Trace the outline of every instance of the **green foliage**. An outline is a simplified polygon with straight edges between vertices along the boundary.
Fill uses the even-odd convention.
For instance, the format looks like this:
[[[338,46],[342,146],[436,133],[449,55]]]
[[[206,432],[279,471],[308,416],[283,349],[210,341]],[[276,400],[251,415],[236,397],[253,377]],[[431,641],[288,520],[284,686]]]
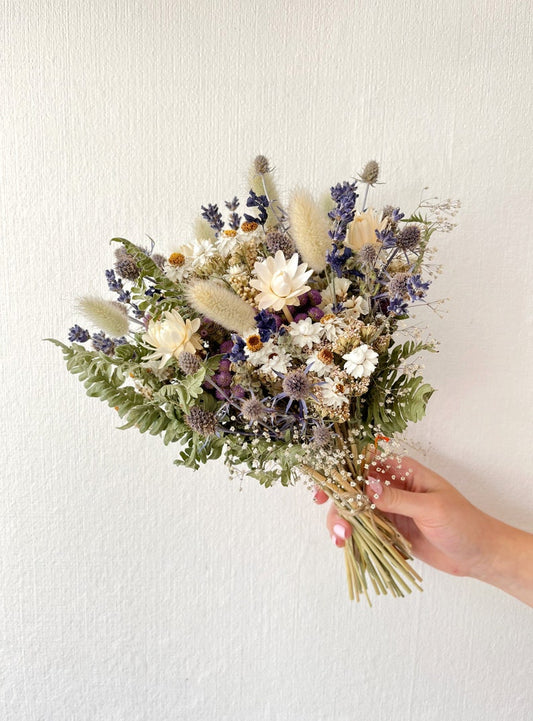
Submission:
[[[136,245],[123,238],[113,238],[110,242],[116,242],[122,244],[128,253],[133,256],[141,272],[138,280],[131,290],[132,295],[141,310],[148,311],[154,316],[158,317],[166,310],[177,309],[184,317],[188,317],[191,313],[186,304],[181,287],[169,279],[146,253]],[[163,296],[156,294],[152,297],[146,296],[145,291],[148,286],[146,279],[152,280],[155,286],[163,292]]]
[[[88,350],[76,343],[68,346],[54,339],[47,339],[62,349],[68,370],[79,377],[83,383],[88,396],[98,398],[114,408],[121,418],[125,418],[126,423],[119,428],[123,430],[135,426],[143,433],[147,432],[154,436],[165,432],[164,440],[165,444],[178,439],[186,426],[173,410],[168,413],[158,402],[147,398],[132,387],[123,385],[127,376],[121,365],[121,359],[115,359],[100,352]],[[128,356],[129,350],[124,350],[123,355]]]
[[[389,354],[381,358],[375,373],[373,382],[366,398],[365,406],[361,410],[364,425],[369,429],[376,427],[380,428],[381,432],[388,436],[403,432],[406,428],[409,422],[417,422],[424,416],[427,403],[435,390],[419,376],[411,377],[401,372],[400,367],[404,360],[424,350],[435,352],[434,345],[409,341],[403,344],[395,346]]]

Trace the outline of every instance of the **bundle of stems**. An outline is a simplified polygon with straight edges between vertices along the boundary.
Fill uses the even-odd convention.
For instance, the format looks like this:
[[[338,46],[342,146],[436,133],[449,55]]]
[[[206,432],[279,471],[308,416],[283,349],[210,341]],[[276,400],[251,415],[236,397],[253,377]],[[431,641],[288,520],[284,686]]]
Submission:
[[[373,506],[365,491],[365,477],[369,462],[375,455],[376,447],[369,445],[363,454],[358,454],[354,446],[350,455],[345,455],[346,461],[345,466],[328,469],[328,476],[306,464],[301,466],[302,471],[324,490],[335,505],[339,515],[351,525],[352,532],[344,547],[349,597],[358,601],[363,595],[372,606],[369,593],[370,585],[377,596],[390,593],[397,598],[412,593],[413,588],[423,591],[419,584],[422,580],[409,563],[413,559],[409,543],[386,516]]]

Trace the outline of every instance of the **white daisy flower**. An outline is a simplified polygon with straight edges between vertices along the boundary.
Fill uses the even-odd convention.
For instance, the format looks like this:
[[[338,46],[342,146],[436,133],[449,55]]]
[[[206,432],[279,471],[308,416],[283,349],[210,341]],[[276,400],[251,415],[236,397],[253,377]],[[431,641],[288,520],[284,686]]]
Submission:
[[[330,374],[334,367],[334,363],[324,363],[319,356],[320,356],[320,351],[318,350],[311,355],[307,358],[307,364],[310,366],[311,372],[320,377]]]
[[[265,343],[257,343],[256,338],[256,334],[247,334],[244,339],[246,344],[244,350],[245,355],[250,363],[265,373],[271,373],[278,372],[284,374],[286,373],[291,362],[291,358],[285,350],[276,345],[275,341],[271,339]],[[257,348],[257,350],[252,350],[252,348]]]
[[[320,343],[323,330],[323,328],[319,323],[314,323],[310,317],[296,322],[291,322],[287,329],[295,344],[300,348],[312,347],[315,344]]]
[[[378,361],[378,354],[366,344],[361,344],[349,353],[342,356],[345,361],[344,370],[355,378],[369,377],[376,368]]]
[[[326,313],[320,320],[320,324],[323,336],[328,342],[335,342],[342,332],[347,329],[347,325],[342,317],[331,313]]]
[[[228,257],[233,251],[237,243],[237,240],[235,232],[227,231],[223,231],[218,237],[215,243],[216,249],[220,255],[224,258]]]
[[[344,394],[345,387],[343,383],[337,378],[330,377],[320,384],[319,395],[323,404],[334,408],[341,408],[344,404],[349,403],[349,399]]]

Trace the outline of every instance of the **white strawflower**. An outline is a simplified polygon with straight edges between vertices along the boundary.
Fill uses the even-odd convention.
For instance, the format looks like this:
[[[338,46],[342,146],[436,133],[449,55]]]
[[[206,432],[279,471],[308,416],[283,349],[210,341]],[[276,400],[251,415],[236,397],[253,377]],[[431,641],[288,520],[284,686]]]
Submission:
[[[319,323],[314,323],[310,317],[290,324],[287,329],[289,334],[296,345],[300,348],[312,347],[315,344],[320,344],[323,328]]]
[[[331,282],[321,293],[322,300],[321,307],[328,306],[334,304],[337,299],[343,300],[347,297],[347,293],[351,283],[350,279],[344,278],[334,278],[335,297],[332,291]]]
[[[193,266],[196,267],[203,265],[212,257],[217,253],[217,248],[214,242],[209,239],[199,239],[192,242],[192,256]]]
[[[355,378],[369,377],[376,368],[378,361],[378,354],[366,344],[361,344],[354,349],[349,353],[342,356],[345,361],[344,370]]]
[[[159,368],[163,368],[171,357],[178,358],[181,352],[188,352],[193,354],[202,347],[200,338],[197,332],[200,325],[200,319],[184,320],[176,309],[164,312],[164,320],[150,320],[146,333],[142,337],[144,343],[156,349],[154,353],[147,357],[147,360],[153,360],[160,359]]]
[[[321,401],[324,405],[336,408],[341,408],[344,404],[349,403],[349,399],[344,394],[345,387],[343,383],[339,382],[339,379],[330,377],[320,384],[319,391],[319,396]]]
[[[379,245],[379,242],[374,231],[382,231],[385,227],[387,223],[387,218],[380,220],[380,214],[372,208],[370,208],[363,212],[356,212],[354,219],[349,225],[344,245],[348,247],[355,252],[359,251],[363,245],[368,244]]]
[[[255,263],[254,268],[257,278],[250,281],[250,286],[260,291],[255,300],[260,310],[271,308],[276,311],[281,311],[285,305],[300,305],[298,297],[311,289],[305,283],[313,273],[313,269],[307,270],[307,263],[298,264],[299,258],[297,252],[287,261],[282,251],[278,250],[274,257],[270,256],[264,261]]]

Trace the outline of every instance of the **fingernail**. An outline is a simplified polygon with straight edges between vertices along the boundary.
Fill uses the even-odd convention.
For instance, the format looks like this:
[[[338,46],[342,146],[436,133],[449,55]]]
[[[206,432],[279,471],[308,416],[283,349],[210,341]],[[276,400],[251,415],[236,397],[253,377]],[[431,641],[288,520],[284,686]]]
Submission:
[[[336,536],[341,539],[346,540],[348,534],[345,526],[341,524],[338,523],[333,526],[333,531]]]
[[[372,490],[374,498],[377,499],[382,495],[383,491],[383,487],[380,481],[369,476],[369,480],[368,487]]]
[[[323,490],[319,488],[315,492],[313,496],[313,501],[316,503],[322,503],[326,501],[327,499],[327,495]]]
[[[331,538],[335,546],[336,545],[338,547],[343,547],[345,542],[334,534],[332,534]]]

